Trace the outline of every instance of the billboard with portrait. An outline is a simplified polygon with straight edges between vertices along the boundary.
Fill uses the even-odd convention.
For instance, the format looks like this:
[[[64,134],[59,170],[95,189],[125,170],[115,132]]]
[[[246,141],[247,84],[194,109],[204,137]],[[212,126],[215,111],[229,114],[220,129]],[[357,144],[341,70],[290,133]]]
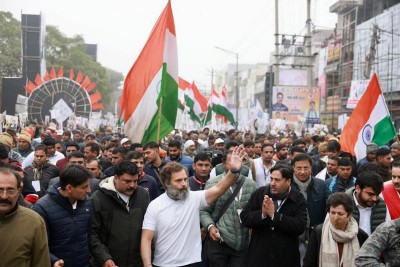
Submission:
[[[294,86],[274,86],[272,93],[272,119],[283,119],[289,122],[298,122],[300,118],[304,118],[305,125],[309,128],[316,124],[320,123],[320,87]]]
[[[350,93],[348,99],[346,107],[348,109],[355,109],[356,106],[366,90],[369,84],[369,80],[352,80],[350,89]]]

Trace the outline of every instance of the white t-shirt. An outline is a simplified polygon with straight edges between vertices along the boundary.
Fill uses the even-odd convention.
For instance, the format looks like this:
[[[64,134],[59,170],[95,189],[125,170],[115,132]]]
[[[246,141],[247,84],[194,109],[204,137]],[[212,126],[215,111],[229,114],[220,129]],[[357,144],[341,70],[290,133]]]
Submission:
[[[61,159],[64,159],[65,157],[63,154],[57,151],[54,152],[56,153],[52,156],[48,158],[49,163],[56,165],[57,161]],[[33,151],[26,157],[22,163],[22,167],[24,168],[29,167],[32,163],[34,159],[34,151]]]
[[[171,267],[187,265],[201,261],[201,248],[200,217],[199,212],[200,208],[207,206],[205,191],[191,191],[186,199],[176,201],[169,198],[165,193],[160,196],[151,202],[148,207],[144,219],[142,229],[155,231],[154,239],[155,247],[153,264],[158,266],[167,267]]]

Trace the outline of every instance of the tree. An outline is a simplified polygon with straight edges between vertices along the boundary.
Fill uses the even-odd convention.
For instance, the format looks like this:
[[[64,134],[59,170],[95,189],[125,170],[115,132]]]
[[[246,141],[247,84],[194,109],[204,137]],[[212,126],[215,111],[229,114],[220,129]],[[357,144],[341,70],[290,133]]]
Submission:
[[[21,56],[21,39],[20,22],[15,19],[10,12],[5,12],[1,11],[0,14],[0,81],[4,77],[13,77],[22,75]]]
[[[46,43],[46,61],[48,67],[54,67],[57,69],[64,65],[65,76],[69,75],[69,70],[72,69],[75,71],[81,70],[84,75],[88,75],[90,79],[96,83],[96,88],[102,95],[103,103],[108,107],[113,100],[111,96],[112,92],[119,87],[123,79],[123,75],[110,69],[107,69],[97,62],[92,59],[93,58],[86,53],[86,45],[82,36],[78,35],[71,38],[67,37],[63,34],[54,26],[47,26]]]
[[[114,97],[111,97],[113,92],[120,88],[124,77],[122,74],[110,69],[107,69],[97,62],[92,59],[86,52],[86,45],[83,37],[79,35],[74,36],[70,38],[61,33],[56,26],[46,25],[46,63],[48,70],[53,67],[57,70],[64,66],[64,76],[69,77],[69,70],[72,69],[77,73],[80,69],[83,74],[88,76],[92,81],[96,83],[96,90],[101,92],[104,106],[114,106],[110,104],[115,101]],[[13,17],[11,13],[0,11],[0,86],[3,77],[16,77],[22,75],[21,56],[21,23]]]

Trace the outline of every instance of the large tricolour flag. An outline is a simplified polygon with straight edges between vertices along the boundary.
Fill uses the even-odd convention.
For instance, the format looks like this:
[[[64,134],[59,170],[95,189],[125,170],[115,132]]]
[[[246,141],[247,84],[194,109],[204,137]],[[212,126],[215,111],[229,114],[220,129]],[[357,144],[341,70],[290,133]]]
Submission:
[[[374,74],[364,94],[360,100],[346,124],[342,132],[340,140],[341,150],[348,152],[356,156],[357,160],[360,160],[366,156],[366,146],[372,142],[380,146],[385,144],[389,141],[396,135],[396,131],[387,108],[376,74]]]
[[[203,123],[203,119],[206,114],[207,110],[207,100],[201,93],[197,87],[194,82],[191,85],[190,89],[186,90],[185,98],[186,104],[189,109],[190,118],[195,121],[199,122],[201,124]]]
[[[124,114],[125,129],[125,133],[132,141],[145,144],[150,141],[155,141],[165,136],[174,128],[178,105],[178,61],[176,35],[173,15],[170,0],[158,19],[142,51],[126,77],[122,97],[121,110]],[[158,134],[158,126],[160,118],[160,131]],[[162,107],[160,111],[161,99],[162,98]]]

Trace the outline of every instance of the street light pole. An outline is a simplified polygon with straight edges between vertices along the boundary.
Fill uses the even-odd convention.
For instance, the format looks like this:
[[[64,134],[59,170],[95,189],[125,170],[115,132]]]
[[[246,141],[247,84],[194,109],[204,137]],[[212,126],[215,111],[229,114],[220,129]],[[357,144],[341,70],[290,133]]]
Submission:
[[[236,109],[236,121],[235,127],[236,131],[238,128],[239,110],[239,54],[235,52],[230,51],[220,47],[215,46],[215,48],[225,52],[232,55],[236,57],[236,84],[235,91]]]

